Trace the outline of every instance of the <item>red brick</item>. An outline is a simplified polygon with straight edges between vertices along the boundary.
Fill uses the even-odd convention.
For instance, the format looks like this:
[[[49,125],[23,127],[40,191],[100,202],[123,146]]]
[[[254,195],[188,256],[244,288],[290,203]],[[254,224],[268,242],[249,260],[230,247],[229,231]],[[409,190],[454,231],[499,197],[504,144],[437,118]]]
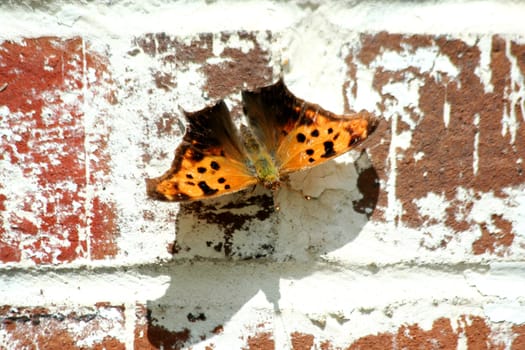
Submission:
[[[416,324],[400,327],[396,336],[395,341],[396,345],[406,350],[426,348],[435,348],[445,350],[452,350],[457,349],[458,341],[458,334],[453,330],[449,319],[441,318],[434,321],[432,329],[425,331]]]
[[[117,245],[115,240],[117,231],[116,220],[116,209],[114,204],[104,202],[97,197],[96,196],[93,200],[91,231],[91,257],[94,259],[102,259],[115,256],[117,253]]]
[[[394,349],[394,335],[387,333],[379,333],[381,334],[370,335],[364,336],[352,343],[348,350],[390,350]]]
[[[369,65],[387,51],[409,56],[416,50],[435,46],[441,56],[446,56],[458,70],[457,80],[446,75],[437,80],[432,72],[421,70],[418,66],[407,63],[407,67],[399,70],[388,70],[380,66],[370,67],[374,72],[373,87],[381,94],[382,102],[380,108],[395,102],[391,95],[382,93],[384,87],[396,82],[405,83],[408,75],[422,81],[417,106],[423,113],[419,114],[407,107],[406,112],[415,126],[410,126],[398,119],[397,130],[390,130],[391,126],[384,122],[368,140],[375,145],[369,149],[379,178],[385,182],[392,168],[388,161],[391,133],[411,132],[412,136],[409,149],[396,149],[396,199],[402,206],[402,223],[411,227],[420,228],[424,225],[437,224],[418,211],[416,199],[423,198],[430,192],[443,195],[449,204],[446,210],[445,224],[458,233],[477,227],[479,223],[456,217],[457,207],[461,205],[470,211],[474,198],[460,204],[456,198],[456,188],[461,187],[474,193],[492,192],[497,196],[504,198],[508,196],[502,189],[522,184],[525,180],[525,172],[519,159],[525,152],[525,124],[520,116],[521,109],[516,107],[516,115],[511,115],[517,124],[514,142],[509,132],[502,136],[502,120],[514,103],[507,93],[517,87],[512,85],[507,45],[510,45],[510,53],[515,56],[519,68],[525,75],[524,46],[493,36],[490,63],[493,91],[487,91],[476,71],[481,64],[481,52],[477,44],[472,45],[462,40],[442,36],[389,34],[383,33],[361,36],[361,47],[358,52],[351,52],[347,57],[349,79],[355,78],[357,64]],[[491,253],[502,251],[494,248],[511,244],[515,229],[511,224],[505,237],[494,236],[493,247],[474,248],[478,251]],[[386,191],[380,191],[373,219],[385,220],[384,209],[396,203],[388,203]],[[450,119],[448,127],[443,123],[444,103],[445,99],[450,105]],[[479,158],[477,172],[473,169],[474,153],[474,140],[479,137],[477,153]],[[416,161],[415,154],[423,151],[424,157]],[[474,119],[479,114],[479,124],[475,126]],[[355,85],[349,92],[355,95]],[[382,138],[383,143],[374,142]]]
[[[512,327],[513,331],[516,336],[513,341],[511,347],[512,350],[518,350],[525,349],[525,325],[517,325]]]
[[[124,323],[123,307],[117,306],[102,306],[89,310],[85,309],[65,312],[43,308],[18,308],[4,307],[0,308],[0,317],[2,321],[0,327],[5,335],[4,344],[10,344],[10,348],[25,349],[84,349],[88,348],[83,342],[88,337],[98,336],[100,340],[94,340],[89,348],[95,349],[109,349],[116,350],[125,349],[124,344],[119,340],[110,336],[104,336],[104,329],[113,328],[119,328],[123,329]],[[107,318],[99,311],[103,309],[116,311],[114,319]]]
[[[492,350],[502,350],[505,348],[504,344],[499,343],[495,340],[491,339],[491,330],[489,326],[486,321],[482,317],[476,316],[463,316],[460,323],[463,327],[464,332],[467,339],[467,349]]]
[[[268,332],[262,332],[248,337],[247,344],[247,350],[275,350],[275,343],[272,338],[272,334]]]
[[[310,334],[306,334],[297,332],[295,332],[291,334],[291,338],[292,348],[294,350],[308,350],[312,349],[314,342],[314,336]]]
[[[93,89],[95,84],[86,85],[84,68],[94,68],[98,79],[106,68],[104,60],[89,51],[88,46],[81,38],[61,39],[49,37],[44,37],[18,42],[5,41],[0,46],[0,82],[9,84],[0,94],[0,104],[9,107],[10,115],[0,122],[0,127],[10,131],[0,141],[0,154],[23,176],[16,179],[16,184],[25,190],[6,196],[9,184],[4,183],[4,188],[0,188],[2,217],[7,221],[0,228],[0,245],[9,246],[12,253],[0,255],[2,261],[17,261],[24,256],[39,264],[67,262],[87,257],[88,237],[88,217],[108,214],[104,210],[93,213],[85,212],[91,207],[86,204],[88,187],[93,179],[87,179],[86,159],[91,159],[86,153],[85,144],[87,134],[82,106],[85,101],[85,89]],[[102,159],[102,168],[108,159]],[[99,169],[93,168],[92,174]],[[63,99],[65,93],[69,98]],[[113,223],[111,219],[109,231]]]

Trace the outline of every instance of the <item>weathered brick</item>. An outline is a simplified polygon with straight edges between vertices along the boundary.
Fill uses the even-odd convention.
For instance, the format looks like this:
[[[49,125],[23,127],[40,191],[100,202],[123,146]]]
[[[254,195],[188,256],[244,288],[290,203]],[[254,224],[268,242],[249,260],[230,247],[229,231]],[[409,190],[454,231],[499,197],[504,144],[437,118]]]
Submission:
[[[504,190],[524,183],[525,177],[521,158],[525,151],[525,122],[520,117],[523,101],[510,93],[518,88],[511,75],[511,66],[507,51],[512,55],[522,73],[525,65],[522,45],[493,35],[489,67],[482,66],[480,48],[477,41],[471,44],[463,40],[444,36],[383,34],[362,35],[359,51],[350,53],[346,60],[350,77],[355,77],[358,65],[364,65],[374,73],[373,87],[382,96],[381,108],[387,113],[393,113],[389,122],[381,126],[370,139],[375,140],[381,138],[383,142],[370,150],[375,167],[380,179],[386,182],[395,173],[395,196],[400,206],[395,217],[385,218],[385,208],[395,208],[398,204],[387,201],[389,188],[381,191],[378,198],[374,218],[382,220],[399,220],[410,227],[430,227],[437,224],[444,224],[458,234],[485,224],[468,219],[469,211],[479,194],[490,193],[502,198],[509,198]],[[502,254],[511,244],[517,228],[509,222],[502,235],[492,235],[492,240],[480,239],[473,248],[475,254],[487,252]],[[384,108],[399,104],[388,88],[396,83],[415,84],[419,97],[419,101],[411,101],[411,105],[402,105],[405,115],[401,116]],[[429,218],[418,207],[417,201],[430,193],[443,195],[446,207],[445,223],[441,223]],[[434,60],[446,70],[431,69],[412,57],[418,52],[433,50],[437,56]],[[411,133],[408,148],[395,148],[395,165],[389,158],[392,138],[405,133]],[[405,61],[403,70],[388,69],[389,62],[382,59],[387,52]],[[490,88],[479,76],[478,70],[488,68],[491,72]],[[459,198],[457,188],[464,189],[470,195],[467,199]],[[356,95],[356,84],[349,92]],[[441,248],[448,243],[445,239]]]
[[[0,308],[0,331],[3,335],[3,342],[0,347],[5,346],[11,349],[126,349],[120,337],[124,324],[123,306],[100,305],[92,308],[81,308],[73,310],[55,308],[51,309],[45,308],[12,307],[6,306]],[[120,335],[115,338],[115,334]]]
[[[102,210],[100,205],[91,212],[92,203],[97,197],[92,195],[94,182],[98,181],[95,174],[101,171],[107,172],[107,158],[103,144],[95,144],[98,161],[94,163],[86,145],[91,145],[95,137],[91,130],[86,130],[86,120],[83,105],[91,100],[85,93],[101,85],[107,62],[88,50],[90,45],[79,38],[64,39],[48,37],[18,41],[4,41],[0,47],[0,81],[8,84],[0,94],[0,104],[4,113],[0,126],[3,131],[0,147],[5,171],[1,174],[3,187],[0,191],[5,198],[2,202],[2,221],[0,227],[0,244],[6,248],[2,254],[2,261],[17,261],[29,259],[38,264],[61,263],[89,257],[88,247],[91,243],[92,258],[104,257],[89,240],[100,241],[100,237],[112,237],[115,232],[110,223],[102,228],[100,216],[113,217],[115,211]],[[94,220],[98,226],[94,238],[90,236],[89,220]],[[93,78],[86,77],[94,71]],[[104,250],[112,245],[110,240]],[[110,255],[115,255],[113,247]]]

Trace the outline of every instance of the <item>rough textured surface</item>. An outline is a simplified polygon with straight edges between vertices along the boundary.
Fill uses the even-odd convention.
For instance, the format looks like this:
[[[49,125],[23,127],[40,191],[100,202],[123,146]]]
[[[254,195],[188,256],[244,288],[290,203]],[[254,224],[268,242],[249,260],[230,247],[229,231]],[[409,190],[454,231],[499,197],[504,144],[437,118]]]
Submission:
[[[103,82],[106,71],[106,60],[89,52],[89,48],[81,38],[40,38],[22,40],[21,42],[5,41],[0,45],[0,79],[6,86],[1,93],[2,109],[2,140],[1,147],[3,170],[2,193],[3,223],[0,227],[2,262],[23,262],[30,259],[36,264],[43,264],[81,260],[89,257],[98,259],[115,254],[116,248],[112,244],[116,232],[113,224],[114,208],[111,201],[102,201],[97,192],[102,173],[109,173],[104,140],[107,131],[101,126],[90,125],[89,122],[103,122],[104,114],[88,117],[82,107],[83,103],[90,103],[99,92],[95,87]]]
[[[100,349],[125,349],[124,343],[118,339],[122,333],[124,324],[122,307],[99,304],[89,308],[77,308],[73,311],[63,311],[54,307],[50,309],[41,307],[32,308],[3,306],[0,312],[0,318],[2,322],[3,347],[15,349]]]
[[[525,34],[522,24],[525,5],[513,2],[353,3],[330,1],[160,2],[136,5],[125,1],[77,3],[24,1],[0,5],[0,290],[0,348],[129,349],[521,349],[525,348],[525,170]],[[294,94],[335,112],[367,110],[383,119],[375,133],[357,150],[321,166],[291,176],[289,184],[277,196],[281,211],[275,212],[270,194],[261,188],[201,203],[179,204],[152,201],[146,197],[144,180],[166,171],[186,127],[181,109],[192,111],[224,98],[241,124],[240,90],[273,83],[281,74]]]

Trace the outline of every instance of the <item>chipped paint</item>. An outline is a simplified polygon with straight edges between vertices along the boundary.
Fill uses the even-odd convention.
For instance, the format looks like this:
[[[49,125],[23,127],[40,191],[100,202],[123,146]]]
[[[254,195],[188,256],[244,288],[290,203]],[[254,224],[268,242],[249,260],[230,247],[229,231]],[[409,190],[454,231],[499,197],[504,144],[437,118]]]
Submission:
[[[510,143],[514,145],[520,125],[519,116],[520,114],[525,119],[525,80],[523,72],[520,70],[518,58],[512,52],[512,47],[516,44],[513,40],[506,41],[505,52],[510,64],[510,80],[506,91],[505,92],[505,97],[508,101],[502,119],[502,136],[506,136],[507,132],[511,135]]]
[[[490,93],[494,91],[494,87],[492,84],[492,72],[490,68],[490,62],[491,58],[490,53],[491,53],[492,41],[490,37],[483,36],[478,39],[477,45],[480,49],[480,62],[479,66],[475,68],[475,73],[480,79],[484,88],[484,93]]]
[[[473,159],[473,175],[477,175],[479,168],[479,142],[480,134],[479,127],[480,117],[479,113],[474,114],[473,124],[476,131],[476,132],[474,136]]]
[[[445,94],[445,98],[443,106],[443,120],[444,126],[447,128],[449,126],[450,120],[450,108],[451,108],[450,104],[446,99],[446,91]]]
[[[86,249],[92,236],[85,230],[89,227],[90,207],[88,202],[99,198],[94,197],[86,198],[92,175],[88,170],[90,161],[86,157],[85,148],[92,143],[85,131],[89,124],[84,124],[83,104],[93,100],[86,92],[85,85],[98,83],[100,76],[94,76],[91,81],[84,78],[82,72],[87,64],[102,71],[104,62],[98,62],[98,57],[87,52],[81,39],[62,40],[50,38],[25,40],[21,46],[9,41],[3,44],[3,53],[0,60],[12,68],[1,73],[11,81],[11,88],[3,92],[4,101],[8,101],[4,108],[9,115],[3,122],[2,129],[7,137],[2,145],[6,156],[3,160],[7,172],[2,174],[6,186],[3,192],[8,199],[5,204],[11,219],[3,222],[2,231],[22,230],[31,236],[19,236],[20,262],[53,263],[85,259],[92,253]],[[100,162],[96,169],[104,168],[104,162]],[[16,59],[15,51],[19,53],[20,61]],[[17,79],[18,74],[26,79]],[[25,94],[27,90],[31,91],[30,95]]]
[[[505,303],[504,301],[496,303],[489,303],[483,307],[488,319],[492,322],[511,322],[517,324],[525,324],[525,306],[519,302],[515,300],[510,300]]]
[[[431,192],[429,192],[426,197],[420,198],[415,200],[416,204],[419,209],[420,215],[436,222],[441,222],[445,220],[447,207],[446,200],[443,194],[439,195]]]
[[[122,307],[100,304],[95,307],[82,307],[72,312],[61,307],[37,307],[33,308],[25,307],[3,307],[0,311],[0,317],[3,326],[0,330],[0,336],[9,347],[22,348],[34,347],[36,343],[43,348],[82,348],[89,347],[122,348],[122,343],[119,339],[122,333]]]

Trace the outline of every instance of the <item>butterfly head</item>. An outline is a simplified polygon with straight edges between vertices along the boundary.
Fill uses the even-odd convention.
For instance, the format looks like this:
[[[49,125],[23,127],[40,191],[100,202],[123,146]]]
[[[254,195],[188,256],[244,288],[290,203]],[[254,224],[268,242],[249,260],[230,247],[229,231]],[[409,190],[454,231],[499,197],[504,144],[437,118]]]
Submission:
[[[279,180],[274,180],[272,181],[264,181],[263,183],[264,187],[272,191],[276,191],[280,189],[281,183]]]

